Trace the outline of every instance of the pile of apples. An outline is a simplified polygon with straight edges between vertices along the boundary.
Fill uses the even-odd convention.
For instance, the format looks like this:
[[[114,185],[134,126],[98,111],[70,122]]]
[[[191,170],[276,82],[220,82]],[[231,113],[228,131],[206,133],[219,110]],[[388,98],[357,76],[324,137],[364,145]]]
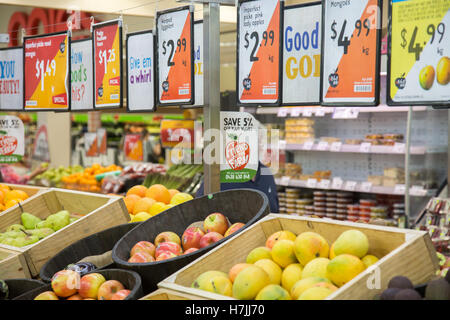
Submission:
[[[80,277],[79,273],[72,270],[61,270],[52,277],[51,285],[52,291],[46,291],[41,293],[34,298],[34,300],[123,300],[130,294],[130,290],[126,289],[122,283],[116,280],[106,280],[102,274],[98,273],[90,273]]]
[[[161,232],[154,240],[154,244],[148,241],[140,241],[134,245],[130,252],[130,257],[128,262],[133,263],[145,263],[170,259],[181,255],[190,253],[202,248],[206,247],[230,235],[244,226],[246,224],[239,222],[231,224],[226,216],[220,213],[216,212],[208,215],[204,221],[195,222],[187,227],[180,238],[176,233],[169,231]]]

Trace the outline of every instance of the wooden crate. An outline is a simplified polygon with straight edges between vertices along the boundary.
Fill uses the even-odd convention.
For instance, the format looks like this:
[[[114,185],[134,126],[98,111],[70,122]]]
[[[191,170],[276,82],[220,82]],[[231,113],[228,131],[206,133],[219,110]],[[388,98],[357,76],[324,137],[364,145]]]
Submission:
[[[192,295],[187,293],[172,291],[174,290],[164,289],[160,288],[149,294],[139,299],[140,300],[206,300],[206,298]]]
[[[328,299],[356,300],[363,299],[372,299],[374,295],[382,291],[392,277],[399,275],[407,276],[415,284],[426,282],[434,275],[439,266],[435,251],[427,232],[339,221],[301,217],[277,214],[271,214],[235,237],[227,241],[159,283],[158,287],[194,295],[210,299],[232,299],[230,298],[190,287],[197,276],[206,271],[213,270],[219,270],[227,273],[232,266],[238,263],[245,262],[246,257],[251,250],[259,246],[264,246],[267,238],[275,232],[282,230],[288,230],[298,234],[308,231],[320,233],[331,245],[343,231],[354,229],[364,232],[368,236],[370,246],[369,253],[379,257],[379,261],[333,293]],[[381,286],[369,289],[376,274],[373,268],[378,271]]]
[[[24,201],[20,204],[6,210],[0,214],[0,231],[4,231],[8,226],[18,223],[22,223],[20,217],[22,212],[28,212],[42,219],[61,210],[67,210],[73,215],[83,216],[76,221],[34,244],[21,248],[0,244],[0,248],[4,248],[18,252],[23,254],[26,260],[29,271],[32,277],[37,276],[41,268],[47,260],[66,247],[78,240],[105,229],[128,222],[130,218],[124,202],[122,198],[90,193],[51,188]]]
[[[9,279],[26,278],[30,278],[31,275],[27,266],[25,258],[22,253],[10,250],[4,248],[0,248],[0,279]]]

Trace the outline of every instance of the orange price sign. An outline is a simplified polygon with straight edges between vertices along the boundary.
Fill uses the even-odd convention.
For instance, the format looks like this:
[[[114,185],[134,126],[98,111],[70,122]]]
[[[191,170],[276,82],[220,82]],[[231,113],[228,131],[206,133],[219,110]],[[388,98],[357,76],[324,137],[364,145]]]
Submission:
[[[381,22],[381,13],[380,0],[339,1],[325,0],[322,4],[322,19],[323,23],[322,38],[321,100],[323,105],[378,105],[379,101],[380,42]]]
[[[156,22],[157,36],[158,68],[158,99],[159,105],[190,105],[194,104],[195,97],[194,78],[194,39],[193,6],[185,6],[183,7],[157,12]]]
[[[122,107],[123,98],[122,91],[122,24],[121,20],[114,20],[93,25],[93,44],[94,48],[93,52],[94,64],[94,91],[95,99],[94,108],[118,108]]]
[[[143,145],[142,136],[139,134],[127,134],[125,135],[124,144],[124,149],[125,159],[131,161],[143,161]]]
[[[283,2],[279,0],[240,0],[238,8],[238,38],[237,83],[238,103],[242,105],[253,105],[257,104],[274,105],[279,105],[281,98],[281,86],[282,78],[281,63],[282,35],[281,37],[282,23],[281,14],[283,10]]]
[[[24,38],[24,67],[25,87],[24,91],[25,95],[25,110],[70,110],[70,94],[71,92],[69,83],[70,79],[70,35],[66,32],[29,37]]]

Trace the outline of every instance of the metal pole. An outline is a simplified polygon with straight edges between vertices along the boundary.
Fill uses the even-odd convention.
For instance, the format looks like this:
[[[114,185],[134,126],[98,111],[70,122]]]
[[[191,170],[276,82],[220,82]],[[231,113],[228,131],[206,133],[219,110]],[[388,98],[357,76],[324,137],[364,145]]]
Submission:
[[[204,45],[204,106],[203,110],[204,114],[204,130],[215,129],[220,130],[220,4],[216,3],[203,3],[203,23]],[[208,194],[220,191],[220,163],[208,164],[204,163],[204,193]],[[210,143],[214,143],[220,147],[220,141],[205,142],[205,147]],[[217,147],[215,152],[220,152]]]
[[[409,226],[409,221],[411,213],[410,210],[410,156],[411,134],[411,130],[412,114],[413,110],[412,107],[409,107],[407,115],[406,141],[405,152],[405,206],[406,222],[405,222],[407,229]]]

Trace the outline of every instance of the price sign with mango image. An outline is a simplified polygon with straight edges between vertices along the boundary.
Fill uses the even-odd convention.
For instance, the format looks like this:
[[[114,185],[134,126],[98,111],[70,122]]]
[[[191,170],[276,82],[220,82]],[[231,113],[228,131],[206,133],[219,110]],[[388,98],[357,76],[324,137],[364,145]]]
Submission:
[[[321,100],[323,105],[377,105],[379,100],[379,76],[381,8],[379,0],[354,0],[338,1],[328,0],[322,2],[323,10],[322,53],[321,88]]]
[[[390,4],[390,13],[392,17],[392,22],[390,28],[390,54],[388,60],[388,105],[442,104],[450,105],[450,0],[392,0]]]

